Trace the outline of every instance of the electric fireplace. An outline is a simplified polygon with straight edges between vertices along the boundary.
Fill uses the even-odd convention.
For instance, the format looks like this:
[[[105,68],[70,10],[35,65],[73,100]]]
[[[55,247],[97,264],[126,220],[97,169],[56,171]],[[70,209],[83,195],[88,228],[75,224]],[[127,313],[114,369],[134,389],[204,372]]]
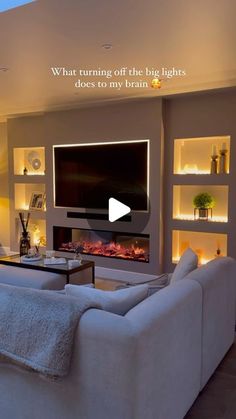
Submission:
[[[148,263],[149,261],[149,235],[145,234],[140,234],[98,230],[93,230],[77,228],[54,226],[53,229],[53,242],[54,250],[72,253],[78,251],[82,254],[122,259],[124,260]]]

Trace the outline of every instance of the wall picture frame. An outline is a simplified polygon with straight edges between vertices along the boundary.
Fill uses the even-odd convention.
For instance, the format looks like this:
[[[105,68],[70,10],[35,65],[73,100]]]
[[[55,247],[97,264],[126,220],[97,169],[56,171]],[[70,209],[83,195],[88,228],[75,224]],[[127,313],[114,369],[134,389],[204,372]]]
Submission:
[[[31,210],[44,211],[45,205],[45,195],[43,192],[39,192],[35,191],[33,192],[32,192],[30,201],[29,206],[29,210]]]

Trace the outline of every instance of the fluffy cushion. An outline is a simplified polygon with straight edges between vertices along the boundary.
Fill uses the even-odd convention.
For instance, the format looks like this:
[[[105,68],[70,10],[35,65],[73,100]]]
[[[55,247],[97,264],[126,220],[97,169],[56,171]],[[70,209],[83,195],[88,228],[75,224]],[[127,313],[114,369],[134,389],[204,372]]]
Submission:
[[[170,283],[172,283],[182,279],[189,273],[198,267],[198,258],[195,252],[190,248],[188,248],[182,255],[172,275]]]
[[[72,296],[77,297],[82,299],[84,298],[88,299],[89,298],[94,302],[96,302],[103,310],[111,312],[116,314],[123,315],[136,305],[147,297],[148,293],[148,285],[145,284],[132,287],[115,291],[105,291],[93,288],[68,284],[65,287],[66,294]]]

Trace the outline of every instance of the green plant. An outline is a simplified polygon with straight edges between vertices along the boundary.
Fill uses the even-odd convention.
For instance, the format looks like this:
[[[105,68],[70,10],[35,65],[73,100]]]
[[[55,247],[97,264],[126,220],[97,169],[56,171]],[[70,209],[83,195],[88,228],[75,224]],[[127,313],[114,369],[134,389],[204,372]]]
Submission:
[[[194,207],[196,208],[203,209],[203,208],[206,209],[213,208],[215,205],[215,199],[209,193],[205,192],[204,193],[200,193],[194,197],[193,202]]]

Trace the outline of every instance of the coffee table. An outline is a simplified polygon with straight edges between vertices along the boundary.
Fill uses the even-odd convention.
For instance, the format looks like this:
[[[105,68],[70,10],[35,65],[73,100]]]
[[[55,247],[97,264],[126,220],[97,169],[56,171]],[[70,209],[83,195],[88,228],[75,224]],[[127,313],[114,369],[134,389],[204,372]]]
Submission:
[[[0,264],[13,266],[21,268],[36,270],[41,271],[54,273],[64,275],[66,276],[66,282],[68,283],[79,284],[83,283],[90,282],[94,283],[95,273],[95,265],[93,261],[86,260],[82,260],[81,265],[79,265],[69,268],[68,264],[69,258],[65,258],[66,260],[66,264],[56,264],[44,265],[44,255],[41,260],[32,262],[25,262],[21,261],[20,255],[12,255],[14,256],[0,257]],[[92,274],[90,274],[91,280],[87,281],[85,280],[81,281],[78,274],[77,280],[75,275],[82,271],[89,270],[87,269],[91,269]],[[73,281],[70,281],[70,279],[73,275]]]

